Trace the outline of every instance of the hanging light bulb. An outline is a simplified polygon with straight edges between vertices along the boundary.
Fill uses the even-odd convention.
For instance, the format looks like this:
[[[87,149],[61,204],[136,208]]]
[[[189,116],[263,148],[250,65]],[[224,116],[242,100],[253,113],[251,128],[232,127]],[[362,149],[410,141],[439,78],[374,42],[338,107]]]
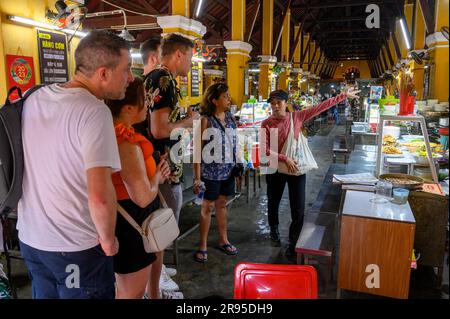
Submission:
[[[132,34],[128,31],[126,27],[120,32],[119,36],[127,41],[132,42],[136,40]]]

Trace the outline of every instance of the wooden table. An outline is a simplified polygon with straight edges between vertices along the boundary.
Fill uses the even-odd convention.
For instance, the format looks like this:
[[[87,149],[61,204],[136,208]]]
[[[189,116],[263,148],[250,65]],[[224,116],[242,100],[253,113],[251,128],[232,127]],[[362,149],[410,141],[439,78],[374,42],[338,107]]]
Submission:
[[[340,294],[340,289],[344,289],[371,294],[395,298],[408,298],[412,257],[415,229],[415,220],[409,204],[397,205],[390,202],[382,204],[371,203],[374,193],[348,190],[346,195],[342,211],[340,235],[338,273],[338,298]],[[374,278],[378,270],[380,275]],[[375,284],[379,278],[379,286]]]

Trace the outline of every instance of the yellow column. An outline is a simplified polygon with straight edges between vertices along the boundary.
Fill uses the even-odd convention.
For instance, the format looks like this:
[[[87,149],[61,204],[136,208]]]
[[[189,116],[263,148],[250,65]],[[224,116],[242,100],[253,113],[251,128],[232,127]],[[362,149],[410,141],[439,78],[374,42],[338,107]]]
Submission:
[[[391,34],[388,41],[389,47],[388,49],[390,50],[394,63],[394,65],[397,64],[398,60],[397,53],[396,53],[393,39],[393,35]]]
[[[292,63],[293,61],[293,69],[291,70],[291,74],[293,74],[294,82],[295,80],[298,85],[299,79],[300,81],[299,77],[301,72],[299,62],[300,64],[300,42],[301,44],[300,38],[297,44],[297,45],[294,49],[293,58]],[[296,25],[295,27],[294,25],[294,40],[297,39],[297,36],[300,31],[300,25]],[[301,86],[297,85],[298,89]]]
[[[244,41],[244,38],[246,26],[246,0],[232,0],[232,40],[237,41]]]
[[[426,30],[424,18],[422,12],[421,7],[419,4],[416,6],[415,19],[415,33],[413,36],[414,42],[413,46],[415,50],[420,50],[424,49],[425,45],[425,34]],[[424,83],[424,65],[418,65],[413,61],[411,64],[411,68],[413,71],[413,79],[417,94],[416,99],[420,100],[424,99],[423,93]]]
[[[321,51],[319,47],[317,48],[317,52],[313,62],[311,66],[311,72],[314,74],[316,74],[315,70],[317,65],[320,61],[319,60]],[[318,46],[318,42],[316,45]]]
[[[249,55],[252,49],[251,45],[243,41],[245,32],[246,4],[246,0],[232,0],[232,41],[225,41],[224,44],[227,50],[227,80],[233,104],[240,108],[245,98],[247,98],[244,91],[245,85],[245,73],[248,66]]]
[[[310,55],[307,60],[307,63],[312,62],[310,63],[314,62],[312,60],[314,57],[315,59],[314,54],[316,44],[315,41],[311,41],[310,45],[310,49],[309,51]],[[308,70],[311,74],[313,73],[311,68],[308,63]]]
[[[293,59],[295,67],[300,67],[297,63],[301,62],[300,61],[300,38],[299,40],[296,47],[295,47],[293,55]],[[300,31],[300,25],[296,25],[298,26],[294,26],[294,40],[297,38],[298,34]]]
[[[303,41],[302,52],[305,52],[305,50],[307,46],[310,35],[308,34],[304,35],[303,36]],[[307,70],[307,65],[309,54],[309,50],[307,50],[305,54],[303,63],[304,63],[301,67],[302,69]]]
[[[186,17],[190,17],[191,0],[172,0],[172,14],[170,15],[178,15]]]
[[[435,13],[436,18],[435,31],[438,32],[440,31],[442,27],[447,26],[445,27],[449,27],[449,0],[436,0],[436,10],[435,8],[436,15]]]
[[[259,94],[264,100],[268,97],[270,89],[271,75],[271,69],[273,65],[276,61],[276,58],[272,56],[273,32],[273,14],[274,0],[263,0],[263,18],[262,51],[261,61],[260,65],[259,84]]]
[[[320,77],[319,71],[320,71],[322,64],[323,62],[324,64],[325,56],[326,55],[322,54],[321,58],[319,54],[320,59],[317,62],[317,66],[316,64],[315,71],[316,71],[315,74]]]
[[[301,91],[307,93],[308,81],[309,72],[307,70],[307,64],[309,56],[309,50],[305,51],[307,47],[308,41],[310,36],[311,35],[307,34],[303,36],[303,41],[302,52],[304,52],[305,52],[305,54],[303,64],[300,66],[303,70],[301,74],[302,78],[305,76],[306,77],[301,83]]]
[[[289,62],[290,46],[290,19],[291,13],[290,8],[286,14],[283,25],[282,42],[281,58],[281,62],[283,62],[284,71],[280,75],[278,84],[278,88],[283,90],[287,90],[289,83],[289,79],[291,66]]]
[[[426,39],[426,43],[429,48],[428,52],[429,52],[431,59],[431,74],[430,97],[432,98],[439,99],[439,101],[448,101],[449,97],[449,41],[444,37],[440,31],[442,26],[449,26],[449,0],[436,0],[435,14],[436,18],[435,33],[430,35]]]

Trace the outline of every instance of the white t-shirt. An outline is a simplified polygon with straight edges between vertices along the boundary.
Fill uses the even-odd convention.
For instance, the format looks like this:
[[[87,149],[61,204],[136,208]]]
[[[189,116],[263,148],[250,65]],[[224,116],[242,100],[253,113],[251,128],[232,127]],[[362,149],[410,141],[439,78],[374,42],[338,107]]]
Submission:
[[[120,161],[111,112],[106,105],[83,88],[62,88],[57,83],[38,90],[29,97],[24,105],[22,126],[24,157],[23,195],[18,206],[18,220],[19,240],[36,249],[47,251],[81,251],[98,245],[98,234],[90,215],[88,204],[87,179],[87,170],[94,167],[111,167],[113,172],[120,171]]]

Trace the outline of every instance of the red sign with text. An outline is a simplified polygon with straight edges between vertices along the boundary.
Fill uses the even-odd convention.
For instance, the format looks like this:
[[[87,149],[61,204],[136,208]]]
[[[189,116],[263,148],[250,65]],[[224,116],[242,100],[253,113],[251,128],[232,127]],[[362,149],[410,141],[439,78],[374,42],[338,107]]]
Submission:
[[[6,61],[8,76],[8,90],[15,86],[20,88],[23,94],[27,90],[35,85],[35,75],[33,61],[33,57],[14,55],[6,55]],[[19,97],[16,91],[9,96],[10,100],[15,100]]]

